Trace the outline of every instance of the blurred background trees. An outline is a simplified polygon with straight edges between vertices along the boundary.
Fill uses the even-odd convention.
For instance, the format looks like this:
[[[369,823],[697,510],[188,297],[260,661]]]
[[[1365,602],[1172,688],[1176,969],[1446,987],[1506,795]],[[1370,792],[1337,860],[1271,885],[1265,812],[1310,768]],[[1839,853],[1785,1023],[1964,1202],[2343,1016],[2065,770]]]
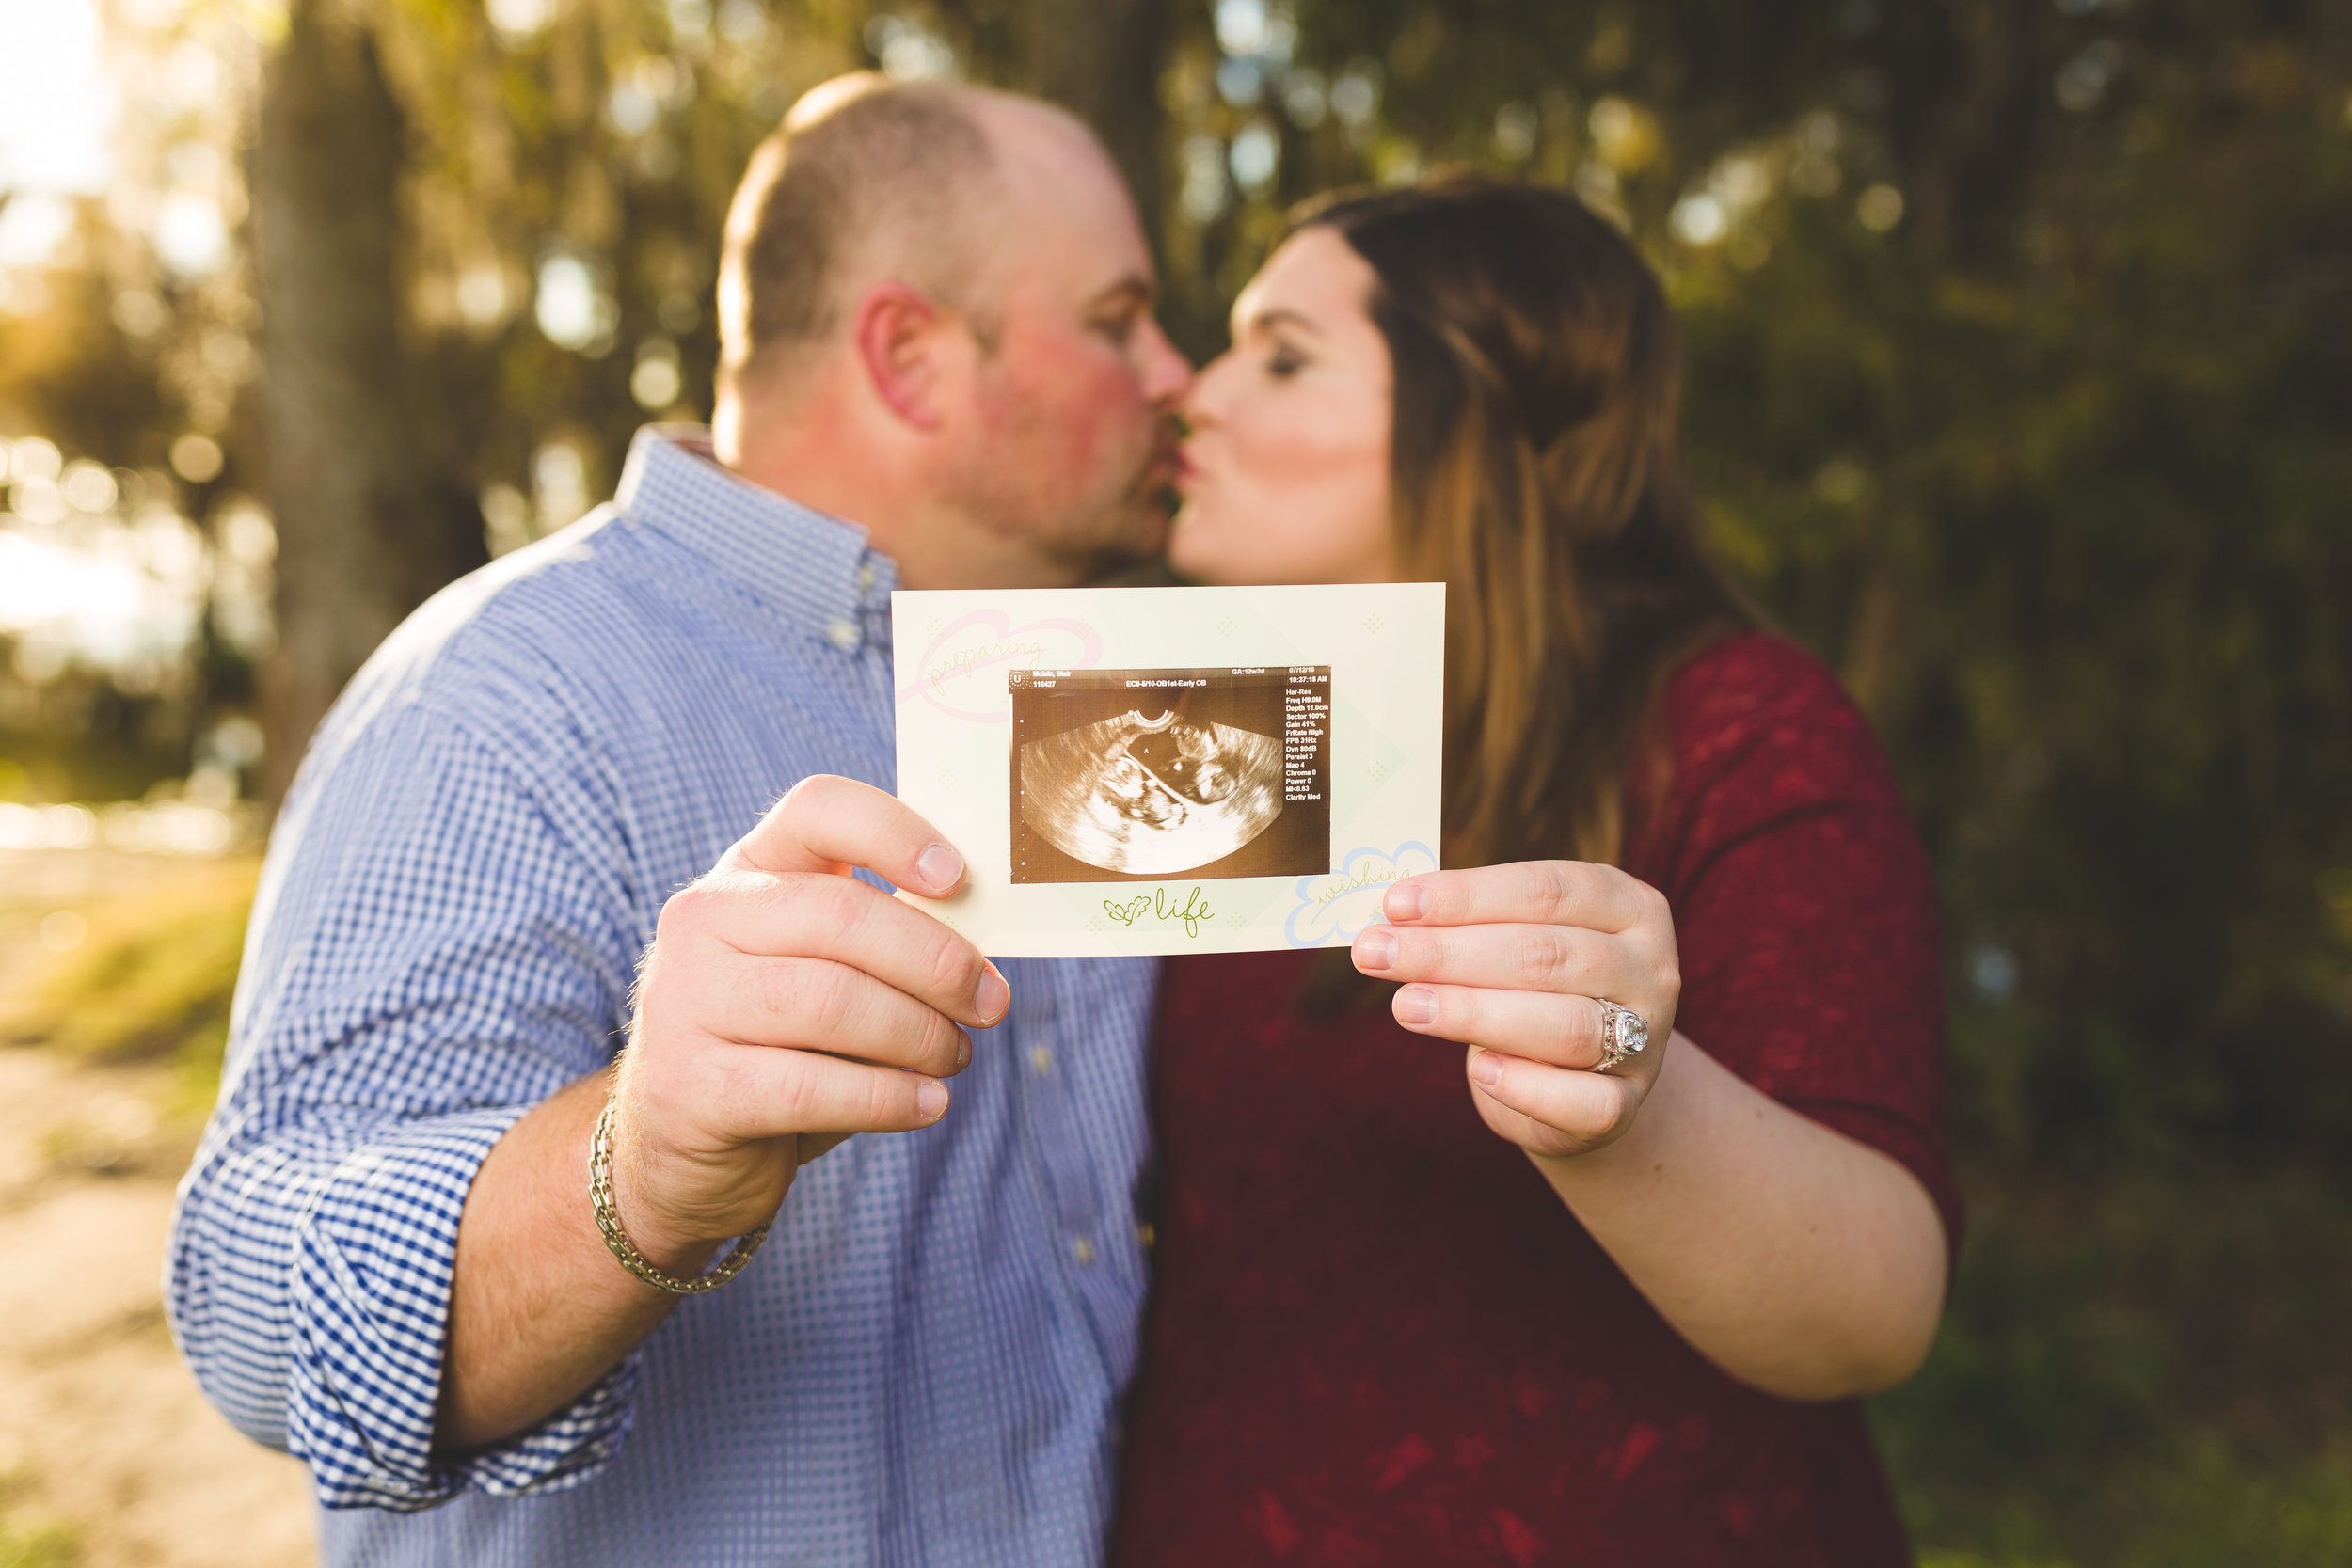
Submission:
[[[574,519],[609,493],[636,424],[707,414],[717,233],[748,150],[806,87],[847,68],[983,79],[1056,96],[1097,124],[1138,192],[1167,270],[1167,325],[1196,356],[1221,346],[1223,312],[1297,198],[1340,182],[1405,181],[1449,164],[1564,183],[1629,228],[1666,277],[1687,330],[1689,459],[1720,546],[1788,631],[1836,664],[1886,736],[1942,872],[1953,974],[1957,1134],[1979,1220],[1949,1329],[1928,1375],[1882,1412],[1915,1518],[1950,1560],[2342,1560],[2352,1557],[2352,1358],[2336,1329],[2352,1295],[2352,9],[2313,0],[0,0],[0,73],[2,145],[48,150],[0,174],[0,802],[278,793],[317,713],[378,637],[443,579]]]

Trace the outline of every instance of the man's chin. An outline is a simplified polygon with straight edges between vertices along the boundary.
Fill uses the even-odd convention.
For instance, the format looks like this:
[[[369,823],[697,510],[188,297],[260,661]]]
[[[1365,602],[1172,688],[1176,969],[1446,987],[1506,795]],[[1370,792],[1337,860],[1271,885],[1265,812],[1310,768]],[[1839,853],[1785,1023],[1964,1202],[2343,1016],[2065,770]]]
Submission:
[[[1165,510],[1153,510],[1149,515],[1133,518],[1122,529],[1109,533],[1089,555],[1084,563],[1080,580],[1093,586],[1140,586],[1164,585],[1180,580],[1168,571],[1164,557],[1170,524]]]
[[[1167,546],[1178,500],[1169,466],[1154,461],[1120,491],[1092,509],[1070,508],[1052,526],[1039,527],[1040,509],[1007,495],[987,510],[993,515],[992,531],[1009,538],[1021,538],[1066,581],[1089,584],[1126,583],[1156,571]]]

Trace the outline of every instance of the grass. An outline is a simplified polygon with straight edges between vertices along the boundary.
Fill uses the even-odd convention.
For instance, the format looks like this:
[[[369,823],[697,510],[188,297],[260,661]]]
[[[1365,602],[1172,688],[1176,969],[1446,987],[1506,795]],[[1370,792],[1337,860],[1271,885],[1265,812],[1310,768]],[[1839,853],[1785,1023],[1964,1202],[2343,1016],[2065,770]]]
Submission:
[[[217,1081],[246,922],[259,870],[258,861],[244,858],[194,864],[161,887],[101,901],[85,911],[87,935],[73,950],[52,958],[31,974],[20,997],[0,1019],[0,1041],[39,1044],[83,1059],[108,1062],[168,1059],[177,1069],[181,1091],[173,1097],[195,1106],[209,1105]]]
[[[1918,1379],[1876,1403],[1875,1421],[1927,1568],[2172,1568],[2247,1562],[2280,1568],[2352,1562],[2352,1203],[2328,1180],[2294,1171],[2104,1169],[2066,1173],[2015,1169],[1971,1171],[1972,1236],[1938,1345]]]
[[[1971,1235],[1938,1345],[1919,1377],[1874,1405],[1874,1418],[1925,1568],[2186,1568],[2246,1563],[2286,1568],[2352,1563],[2352,1194],[2324,1174],[2137,1162],[2056,1167],[1963,1154],[1962,1176],[1971,1202]],[[248,860],[193,867],[163,890],[90,908],[86,942],[35,974],[0,1034],[99,1061],[167,1058],[176,1066],[185,1110],[211,1103],[256,868]],[[11,1526],[0,1514],[0,1568],[59,1568],[74,1560],[70,1537]]]
[[[23,1469],[12,1465],[0,1471],[0,1568],[71,1568],[81,1560],[78,1538],[70,1528],[49,1522],[33,1523],[16,1505],[27,1481]]]
[[[1988,1549],[1923,1547],[1921,1568],[2217,1568],[2259,1564],[2264,1568],[2339,1568],[2352,1560],[2352,1443],[2313,1460],[2281,1466],[2256,1466],[2215,1441],[2192,1442],[2161,1458],[2122,1467],[2104,1478],[2101,1491],[2130,1493],[2140,1505],[2130,1524],[2111,1538],[2073,1547],[2054,1545],[2055,1538],[2084,1533],[2066,1509],[2036,1518],[2032,1510],[2011,1510],[1985,1518],[1972,1531],[1994,1542]]]
[[[58,1527],[23,1528],[0,1519],[0,1568],[71,1568],[80,1558],[73,1535]]]
[[[171,1068],[161,1105],[146,1087],[135,1098],[184,1128],[210,1106],[217,1084],[243,939],[258,873],[257,860],[240,859],[143,866],[135,892],[101,894],[74,900],[87,927],[80,942],[65,953],[40,953],[10,986],[0,1007],[0,1045],[36,1046],[99,1065],[164,1062]],[[85,1559],[82,1538],[72,1525],[40,1515],[29,1474],[0,1460],[0,1568],[73,1568]],[[145,1132],[118,1126],[56,1128],[37,1145],[48,1162],[96,1170],[121,1170],[125,1141],[136,1142]],[[94,1107],[125,1099],[108,1087]],[[132,1108],[141,1128],[153,1124],[147,1111]],[[125,1107],[99,1115],[102,1124]]]

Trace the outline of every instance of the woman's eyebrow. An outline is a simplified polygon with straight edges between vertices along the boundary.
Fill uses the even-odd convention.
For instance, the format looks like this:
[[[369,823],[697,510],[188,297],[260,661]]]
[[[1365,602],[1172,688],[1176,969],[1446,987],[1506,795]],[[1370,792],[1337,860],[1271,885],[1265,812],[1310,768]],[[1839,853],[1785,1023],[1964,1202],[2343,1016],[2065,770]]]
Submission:
[[[1274,325],[1288,325],[1308,334],[1319,337],[1325,335],[1320,325],[1305,315],[1294,309],[1281,307],[1274,307],[1256,312],[1246,325],[1250,331],[1263,330]]]

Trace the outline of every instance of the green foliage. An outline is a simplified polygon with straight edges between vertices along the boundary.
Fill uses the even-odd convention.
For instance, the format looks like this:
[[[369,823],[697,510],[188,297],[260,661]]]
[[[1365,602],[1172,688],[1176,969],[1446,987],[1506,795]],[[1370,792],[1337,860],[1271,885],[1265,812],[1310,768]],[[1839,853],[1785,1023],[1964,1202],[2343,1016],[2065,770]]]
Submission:
[[[1690,0],[1643,7],[1331,0],[1301,7],[1292,68],[1364,85],[1377,109],[1357,123],[1291,115],[1282,91],[1225,93],[1204,7],[1175,54],[1167,96],[1184,159],[1270,129],[1281,149],[1277,177],[1211,217],[1176,203],[1168,244],[1175,301],[1195,343],[1215,346],[1216,315],[1280,230],[1282,204],[1327,185],[1457,165],[1563,182],[1628,224],[1666,276],[1686,329],[1686,456],[1722,549],[1780,626],[1833,661],[1880,726],[1938,863],[1956,985],[1955,1113],[1963,1147],[2085,1169],[2206,1150],[2249,1163],[2344,1160],[2352,1144],[2352,47],[2324,7],[2206,1],[2161,8],[1967,0],[1947,7],[1755,7]]]
[[[1792,629],[1839,660],[1885,732],[1939,860],[1961,971],[1997,953],[2024,980],[2014,1005],[1963,1015],[1958,1039],[1970,1133],[2018,1153],[2161,1155],[2183,1140],[2325,1155],[2352,1131],[2342,1064],[2352,1001],[2344,942],[2323,923],[2312,867],[2352,856],[2352,455],[2340,392],[2352,342],[2352,273],[2335,263],[2352,218],[2352,135],[2321,119],[2318,84],[2274,58],[2296,86],[2291,113],[2214,103],[2202,78],[2151,69],[2141,124],[2112,157],[2047,174],[2049,215],[2026,256],[1997,270],[1934,267],[1900,247],[1798,212],[1770,263],[1747,279],[1688,277],[1693,463],[1729,549]],[[2293,1097],[2234,1066],[2249,1052],[2305,1087]]]

